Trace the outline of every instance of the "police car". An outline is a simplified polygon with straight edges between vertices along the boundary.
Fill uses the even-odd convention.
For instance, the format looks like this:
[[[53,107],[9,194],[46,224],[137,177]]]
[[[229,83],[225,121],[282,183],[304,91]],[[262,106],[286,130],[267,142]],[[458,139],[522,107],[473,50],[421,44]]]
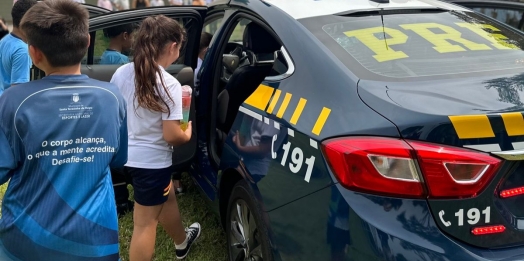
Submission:
[[[191,142],[177,149],[173,161],[178,168],[189,168],[195,182],[217,212],[226,231],[230,260],[443,260],[522,260],[524,256],[524,100],[524,35],[519,31],[494,19],[454,4],[432,0],[217,0],[208,7],[196,6],[161,7],[101,14],[90,18],[92,42],[82,70],[91,77],[108,81],[119,65],[100,65],[96,58],[108,46],[101,33],[105,28],[139,21],[150,15],[163,14],[184,23],[188,33],[188,41],[181,53],[182,57],[168,69],[181,83],[194,87],[192,115],[195,132]],[[200,71],[196,71],[201,31],[212,33],[213,37]],[[199,84],[193,83],[196,73]]]

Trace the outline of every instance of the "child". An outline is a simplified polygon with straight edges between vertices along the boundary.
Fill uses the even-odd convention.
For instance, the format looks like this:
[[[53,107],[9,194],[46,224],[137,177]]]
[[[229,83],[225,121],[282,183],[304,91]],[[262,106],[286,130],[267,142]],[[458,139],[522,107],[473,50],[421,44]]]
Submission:
[[[180,83],[169,73],[164,70],[178,59],[181,46],[185,38],[185,30],[178,22],[163,15],[147,17],[141,24],[136,35],[133,62],[122,66],[115,73],[111,81],[117,85],[127,101],[129,138],[129,159],[124,170],[131,175],[133,182],[135,204],[133,220],[134,226],[130,249],[130,261],[151,261],[154,252],[157,224],[160,223],[175,243],[175,254],[178,259],[185,258],[191,246],[201,233],[200,223],[195,223],[184,230],[171,180],[172,166],[172,147],[188,142],[192,132],[191,121],[184,132],[179,124],[182,117],[182,91]]]
[[[29,53],[36,67],[44,71],[47,77],[8,89],[0,98],[0,184],[10,181],[3,200],[0,224],[0,260],[119,260],[118,222],[112,185],[109,171],[110,167],[121,167],[127,160],[127,138],[126,103],[117,88],[111,84],[90,79],[80,73],[80,64],[89,44],[88,10],[71,0],[45,0],[34,5],[22,19],[21,28],[27,38]]]
[[[109,28],[104,30],[104,35],[110,39],[110,42],[108,47],[104,52],[101,57],[100,64],[124,64],[129,63],[129,59],[126,55],[122,54],[122,51],[126,53],[130,51],[132,46],[133,40],[132,34],[137,29],[137,25],[133,23],[129,23],[131,24],[126,24]]]
[[[13,23],[13,32],[4,37],[0,41],[0,96],[7,89],[13,85],[29,82],[30,78],[30,70],[32,63],[28,53],[27,45],[25,42],[24,36],[21,32],[19,26],[23,16],[38,1],[34,0],[19,0],[14,5],[11,12]]]

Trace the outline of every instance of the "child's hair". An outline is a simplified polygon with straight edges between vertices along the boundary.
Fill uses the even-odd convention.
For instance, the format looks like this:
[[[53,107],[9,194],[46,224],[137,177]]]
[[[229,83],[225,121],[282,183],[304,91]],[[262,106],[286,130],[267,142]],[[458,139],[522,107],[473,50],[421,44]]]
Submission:
[[[136,35],[134,46],[134,57],[133,57],[135,73],[135,96],[139,106],[154,111],[166,113],[170,114],[171,112],[165,98],[161,94],[160,88],[157,84],[157,76],[159,76],[162,87],[168,98],[174,102],[165,85],[161,70],[156,60],[160,57],[168,44],[175,42],[182,47],[186,34],[184,27],[176,21],[163,15],[147,17],[141,24]]]
[[[22,20],[21,27],[26,36],[28,44],[33,46],[42,51],[50,65],[54,67],[61,67],[79,64],[87,52],[89,37],[89,23],[88,19],[89,15],[87,9],[75,2],[70,0],[46,0],[39,3],[29,10]]]
[[[37,0],[18,0],[13,6],[11,12],[13,27],[19,27],[22,19],[23,18],[25,13],[33,6],[37,3]]]
[[[206,48],[209,47],[210,43],[212,39],[213,35],[207,32],[202,32],[200,41],[199,52],[200,52]]]
[[[108,28],[107,28],[103,30],[104,36],[110,38],[114,38],[118,36],[123,33],[127,33],[130,34],[138,28],[138,24],[134,23],[128,23],[126,24],[125,24]]]

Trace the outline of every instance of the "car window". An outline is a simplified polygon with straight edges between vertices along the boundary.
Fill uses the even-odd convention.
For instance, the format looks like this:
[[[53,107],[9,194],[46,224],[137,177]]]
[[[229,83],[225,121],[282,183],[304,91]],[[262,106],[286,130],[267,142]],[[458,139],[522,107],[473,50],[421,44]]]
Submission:
[[[214,35],[222,25],[223,19],[223,17],[219,17],[221,18],[214,19],[208,23],[204,26],[203,31],[212,34],[210,35]]]
[[[243,18],[238,21],[238,22],[230,37],[228,42],[233,42],[242,43],[243,41],[244,32],[247,24],[249,24],[251,21],[247,19]]]
[[[132,49],[134,40],[141,21],[133,21],[135,22],[126,23],[104,28],[91,33],[91,38],[94,32],[94,39],[93,64],[124,64],[133,60],[133,51]],[[185,26],[187,32],[192,25],[192,18],[177,18],[176,20]],[[185,42],[180,51],[180,56],[178,60],[173,63],[180,64],[184,62],[185,50]],[[86,64],[89,53],[82,59],[82,64]]]
[[[402,81],[412,78],[427,76],[446,76],[466,73],[501,72],[511,69],[520,70],[524,69],[524,36],[519,32],[475,12],[452,12],[440,12],[401,14],[389,14],[383,16],[383,23],[380,15],[360,17],[327,16],[301,20],[301,22],[345,64],[361,78],[376,80],[383,77],[392,78]]]
[[[499,21],[507,24],[520,30],[524,29],[521,21],[523,20],[523,11],[507,9],[498,8],[474,7],[473,10],[484,14],[498,20]]]
[[[228,39],[229,46],[225,51],[229,53],[234,53],[242,57],[245,57],[246,51],[244,44],[244,36],[245,30],[247,25],[253,21],[245,18],[240,18],[237,22],[236,26],[231,34]],[[281,75],[287,72],[289,67],[288,62],[285,57],[283,53],[278,53],[276,57],[257,57],[260,59],[267,59],[265,58],[271,59],[276,58],[272,70],[269,74],[268,77],[276,76]],[[238,49],[236,49],[236,46],[242,46],[244,53],[238,53]],[[244,59],[241,58],[241,64]],[[244,60],[246,62],[248,60]]]

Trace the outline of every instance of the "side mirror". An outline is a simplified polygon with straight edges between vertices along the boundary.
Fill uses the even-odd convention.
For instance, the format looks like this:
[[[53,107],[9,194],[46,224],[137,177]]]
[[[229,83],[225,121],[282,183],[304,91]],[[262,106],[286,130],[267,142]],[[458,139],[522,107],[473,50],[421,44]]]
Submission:
[[[238,68],[239,64],[239,58],[237,55],[229,54],[223,54],[223,58],[222,61],[223,65],[229,73],[232,73]]]

